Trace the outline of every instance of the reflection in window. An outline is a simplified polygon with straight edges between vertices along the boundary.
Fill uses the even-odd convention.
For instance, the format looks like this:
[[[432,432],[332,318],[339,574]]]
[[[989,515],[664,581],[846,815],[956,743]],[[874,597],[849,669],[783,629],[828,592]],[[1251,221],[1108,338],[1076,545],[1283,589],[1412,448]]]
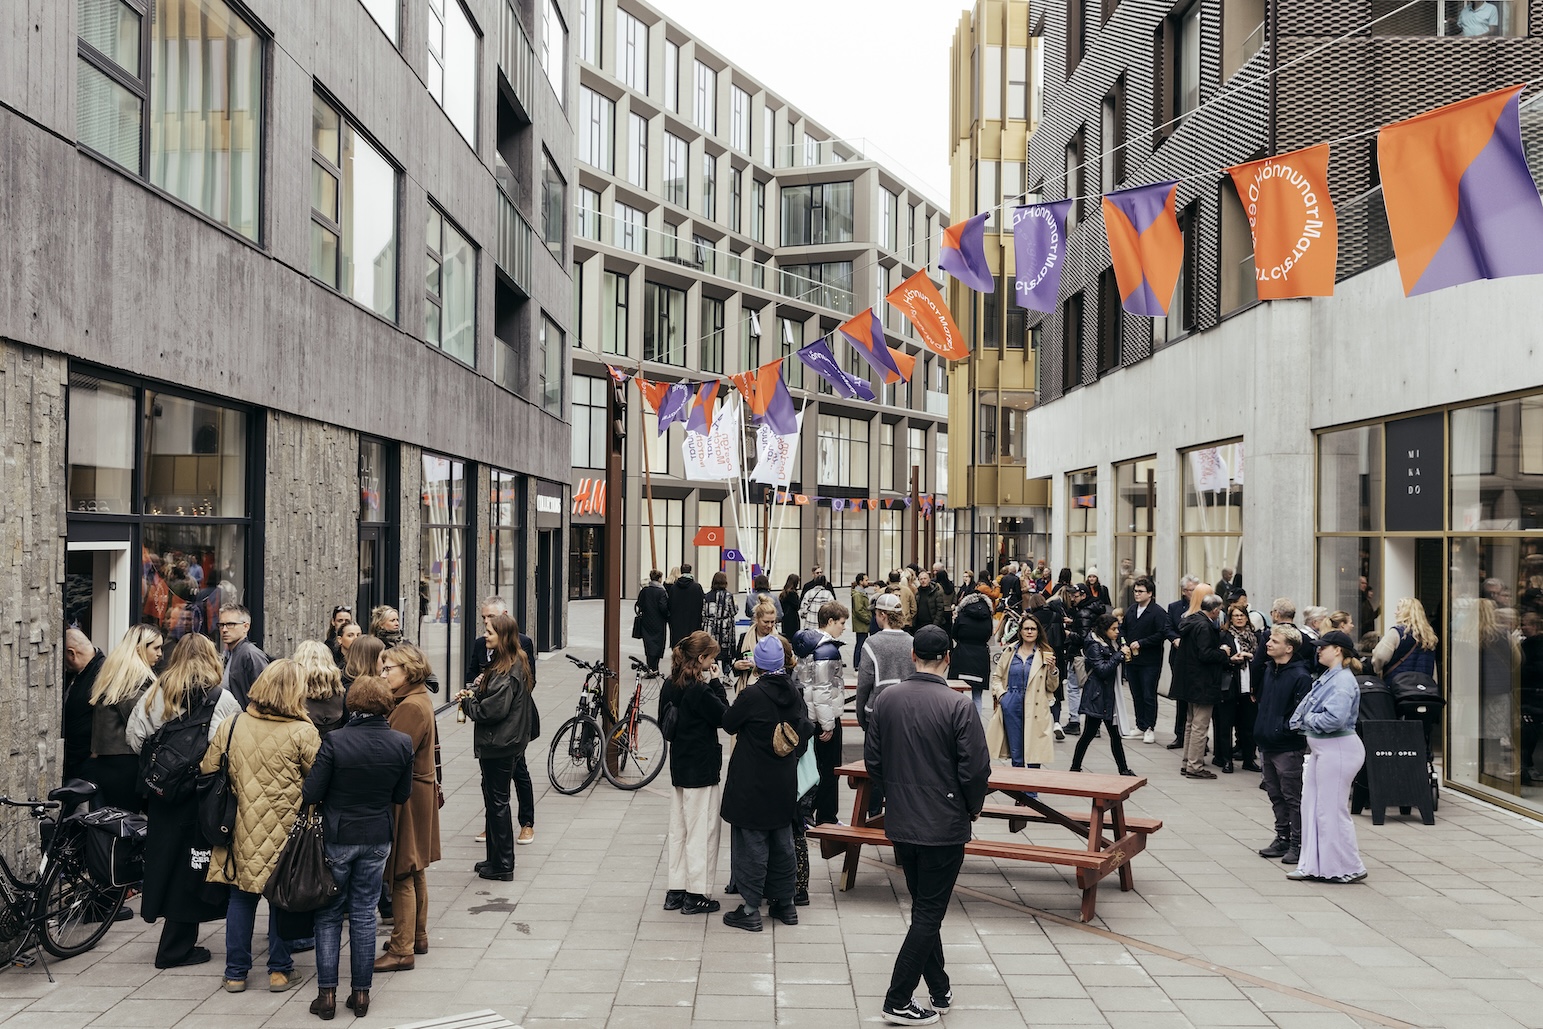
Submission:
[[[466,479],[464,462],[426,453],[422,454],[422,482],[420,512],[420,576],[418,612],[418,642],[439,681],[446,685],[461,681],[460,674],[464,667],[462,621],[467,586],[465,572]],[[402,612],[404,623],[412,616],[407,612]]]
[[[547,0],[544,10],[539,58],[541,65],[560,105],[565,105],[565,81],[567,72],[566,53],[567,30],[556,0]],[[447,4],[456,0],[445,0]]]
[[[542,240],[560,260],[564,242],[564,223],[566,207],[565,194],[565,183],[549,153],[543,151],[542,206]]]
[[[81,372],[71,372],[69,377],[68,438],[68,509],[72,512],[123,514],[135,510],[132,479],[134,466],[134,423],[137,391],[131,387],[99,379]]]
[[[1452,411],[1450,424],[1452,493],[1451,498],[1452,529],[1459,531],[1513,531],[1543,529],[1543,396],[1532,396]]]
[[[142,622],[158,625],[167,636],[168,649],[187,633],[200,633],[218,640],[218,608],[225,603],[246,603],[246,577],[247,529],[246,525],[145,522],[141,527],[140,601]]]
[[[1086,577],[1087,569],[1098,565],[1098,487],[1096,469],[1069,473],[1066,478],[1067,544],[1067,566],[1071,568],[1074,582]]]
[[[1318,532],[1355,532],[1382,529],[1384,481],[1384,438],[1381,424],[1321,434],[1318,438]]]
[[[1116,506],[1114,527],[1115,531],[1116,574],[1112,581],[1106,581],[1118,606],[1129,607],[1133,602],[1131,588],[1137,576],[1155,576],[1155,520],[1158,501],[1154,457],[1115,465]]]
[[[320,96],[313,96],[313,116],[311,260],[311,275],[390,320],[396,319],[396,169],[334,107]]]
[[[475,364],[476,250],[438,210],[431,206],[427,226],[426,295],[425,340],[468,364]]]
[[[654,283],[645,283],[644,338],[644,359],[668,364],[681,365],[685,364],[685,291]]]
[[[801,186],[784,186],[781,191],[782,203],[782,244],[786,246],[812,245],[853,241],[853,182],[834,182]]]
[[[428,0],[428,90],[469,144],[476,146],[478,54],[477,35],[459,0]]]
[[[1243,542],[1244,464],[1244,443],[1240,441],[1189,450],[1180,456],[1183,504],[1181,514],[1181,573],[1197,575],[1204,582],[1215,583],[1225,568],[1235,571],[1240,561]]]
[[[625,11],[617,9],[617,76],[625,85],[646,95],[648,91],[648,27],[644,22]]]
[[[542,315],[539,344],[541,354],[539,392],[542,410],[559,418],[562,413],[564,333],[549,317]]]
[[[523,626],[526,594],[525,555],[525,477],[513,473],[493,470],[490,476],[490,502],[489,521],[492,539],[492,594],[503,598]]]
[[[145,514],[238,518],[247,517],[246,498],[247,414],[241,411],[160,393],[147,392],[144,404],[143,427]]]
[[[581,86],[579,112],[576,134],[579,146],[579,160],[609,173],[614,171],[613,154],[615,130],[615,105],[613,101],[585,86]]]
[[[869,423],[867,419],[820,414],[818,428],[818,481],[822,484],[866,488],[869,482]]]

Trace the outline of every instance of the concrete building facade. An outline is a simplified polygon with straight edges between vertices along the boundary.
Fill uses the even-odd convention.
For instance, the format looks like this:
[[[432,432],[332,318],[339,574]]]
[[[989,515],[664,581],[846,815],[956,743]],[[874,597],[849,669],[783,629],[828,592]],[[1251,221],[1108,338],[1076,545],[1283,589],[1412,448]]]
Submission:
[[[1543,473],[1535,281],[1476,282],[1407,300],[1402,293],[1374,171],[1377,126],[1528,78],[1543,57],[1538,4],[1503,3],[1482,35],[1450,5],[1307,4],[1123,3],[1049,6],[1041,23],[1047,72],[1045,119],[1029,142],[1029,165],[1046,198],[1087,197],[1071,242],[1059,311],[1039,321],[1040,403],[1029,415],[1029,476],[1043,479],[1052,501],[1052,562],[1079,577],[1096,564],[1121,604],[1133,574],[1155,574],[1161,599],[1172,599],[1182,573],[1213,581],[1230,569],[1262,612],[1280,595],[1351,613],[1357,633],[1386,633],[1402,598],[1419,599],[1441,639],[1438,676],[1450,699],[1437,741],[1445,782],[1536,816],[1543,813],[1533,710],[1535,645],[1543,644],[1543,495],[1534,476]],[[1258,303],[1248,223],[1222,167],[1334,139],[1329,178],[1340,224],[1339,280],[1334,297]],[[1167,319],[1140,318],[1121,312],[1096,201],[1102,190],[1176,178],[1186,261]],[[1523,134],[1535,162],[1543,127],[1530,92],[1523,97]]]
[[[572,167],[570,0],[353,0],[309,6],[261,0],[26,0],[0,11],[0,269],[0,409],[3,413],[6,563],[0,588],[3,699],[9,711],[0,791],[32,795],[56,782],[63,630],[77,624],[105,651],[135,622],[155,622],[173,639],[192,631],[214,636],[221,601],[250,607],[255,639],[275,656],[325,632],[333,607],[395,606],[446,682],[457,682],[479,595],[501,591],[546,648],[562,644],[565,593],[558,561],[531,575],[566,547],[567,345],[572,309],[562,178],[547,171]]]
[[[760,564],[768,535],[776,538],[775,579],[820,565],[838,587],[911,561],[910,523],[918,513],[900,507],[916,465],[921,494],[948,496],[945,363],[922,349],[884,295],[934,258],[947,213],[860,144],[842,140],[654,9],[632,0],[579,0],[576,45],[579,69],[574,249],[574,417],[569,594],[574,598],[599,596],[604,562],[603,499],[607,378],[604,362],[657,381],[728,376],[779,358],[804,424],[792,490],[818,500],[787,510],[770,510],[750,495],[737,541],[729,484],[684,479],[679,429],[661,439],[635,390],[629,405],[624,582],[636,585],[654,563],[663,571],[691,562],[705,583],[719,567],[719,551],[692,545],[698,526],[728,526],[729,542]],[[872,380],[871,370],[833,330],[869,305],[876,305],[891,343],[917,357],[912,382],[874,387],[878,403],[840,400],[791,354],[823,337],[846,370]],[[954,522],[948,511],[919,525],[919,557],[946,544]],[[645,494],[644,446],[653,487],[653,546]],[[746,589],[749,569],[730,566],[730,588]],[[878,509],[846,502],[872,499],[897,505]],[[779,534],[762,532],[761,521],[784,525]]]

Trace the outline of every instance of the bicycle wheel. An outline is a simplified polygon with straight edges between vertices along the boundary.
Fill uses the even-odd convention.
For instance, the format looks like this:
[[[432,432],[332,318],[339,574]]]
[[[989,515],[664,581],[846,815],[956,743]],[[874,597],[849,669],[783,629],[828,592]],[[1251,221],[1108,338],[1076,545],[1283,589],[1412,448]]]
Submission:
[[[605,760],[601,762],[601,770],[609,782],[620,790],[636,790],[653,781],[667,764],[668,745],[657,722],[650,716],[639,714],[636,718],[633,732],[629,733],[627,723],[618,723],[608,740]]]
[[[548,776],[554,789],[565,795],[576,795],[592,785],[600,773],[601,732],[593,719],[577,715],[567,720],[553,735],[548,754]]]
[[[62,959],[75,956],[92,949],[111,927],[128,888],[101,885],[92,878],[85,864],[81,839],[77,836],[59,843],[41,884],[37,911],[42,945],[50,953]]]

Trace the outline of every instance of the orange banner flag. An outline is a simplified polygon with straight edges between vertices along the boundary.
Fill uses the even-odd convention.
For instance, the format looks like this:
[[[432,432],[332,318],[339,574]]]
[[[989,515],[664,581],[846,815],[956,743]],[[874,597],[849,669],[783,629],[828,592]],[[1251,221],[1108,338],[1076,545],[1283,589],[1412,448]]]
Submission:
[[[924,344],[935,353],[951,361],[967,358],[969,351],[957,326],[937,289],[928,276],[926,270],[922,269],[915,273],[887,295],[886,300],[900,309],[912,324]]]
[[[1252,230],[1257,293],[1260,300],[1333,295],[1337,262],[1337,221],[1327,178],[1330,146],[1326,143],[1228,168]]]
[[[669,390],[671,384],[666,382],[653,382],[640,376],[634,376],[639,388],[650,408],[657,414],[660,406]]]

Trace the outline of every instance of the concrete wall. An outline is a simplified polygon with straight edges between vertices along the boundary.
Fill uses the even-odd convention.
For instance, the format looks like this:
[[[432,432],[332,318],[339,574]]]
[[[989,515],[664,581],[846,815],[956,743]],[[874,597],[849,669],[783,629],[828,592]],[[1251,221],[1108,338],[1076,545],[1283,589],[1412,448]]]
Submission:
[[[0,724],[0,793],[38,797],[56,782],[62,696],[62,654],[65,527],[65,362],[59,356],[0,340],[0,495],[5,498],[6,513],[0,519],[0,680],[5,717]],[[18,847],[32,843],[24,834],[11,842]]]

